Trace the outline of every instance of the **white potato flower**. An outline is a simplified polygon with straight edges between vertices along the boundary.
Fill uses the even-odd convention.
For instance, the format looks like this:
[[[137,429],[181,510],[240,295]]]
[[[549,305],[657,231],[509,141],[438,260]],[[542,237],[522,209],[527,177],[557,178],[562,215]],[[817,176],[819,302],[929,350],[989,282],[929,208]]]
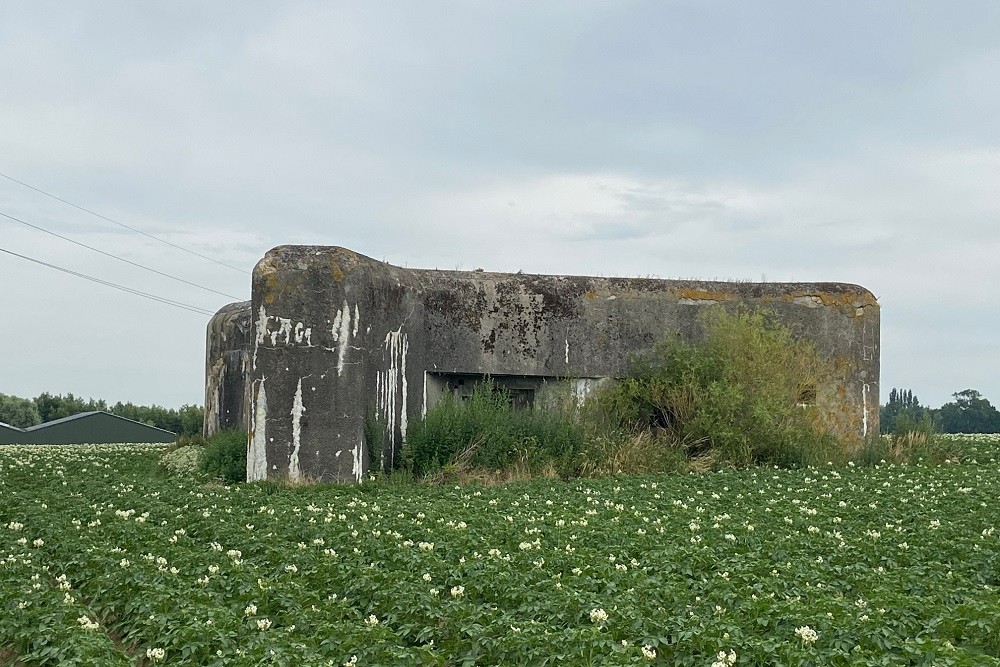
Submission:
[[[734,650],[729,650],[728,653],[725,651],[720,651],[717,656],[717,660],[712,663],[711,667],[730,667],[736,663],[737,659],[737,655]]]
[[[804,644],[811,644],[818,640],[818,633],[809,626],[801,626],[795,630],[795,635],[799,637]]]
[[[81,615],[77,620],[84,630],[93,631],[99,629],[99,623],[90,619],[87,615]]]

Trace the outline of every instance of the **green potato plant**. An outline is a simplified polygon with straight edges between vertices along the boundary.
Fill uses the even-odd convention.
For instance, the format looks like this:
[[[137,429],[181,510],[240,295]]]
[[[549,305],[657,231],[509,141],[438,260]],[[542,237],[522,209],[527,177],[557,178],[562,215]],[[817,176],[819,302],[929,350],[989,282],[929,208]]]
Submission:
[[[1000,532],[996,532],[995,499],[1000,493],[997,435],[952,439],[963,452],[958,462],[730,469],[698,474],[668,474],[576,480],[539,479],[502,486],[385,485],[278,487],[256,484],[219,485],[182,477],[150,477],[148,470],[163,448],[148,445],[12,446],[0,448],[0,661],[29,665],[99,664],[104,665],[699,665],[1000,665]]]

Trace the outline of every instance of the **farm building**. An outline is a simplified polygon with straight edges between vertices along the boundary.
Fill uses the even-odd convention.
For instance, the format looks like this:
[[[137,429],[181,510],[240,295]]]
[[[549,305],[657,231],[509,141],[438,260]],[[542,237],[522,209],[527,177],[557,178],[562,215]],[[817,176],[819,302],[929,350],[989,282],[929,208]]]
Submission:
[[[174,433],[102,411],[94,411],[81,413],[23,429],[0,423],[0,444],[88,444],[111,443],[171,443],[177,438]]]
[[[10,425],[0,421],[0,444],[9,444],[21,442],[20,438],[23,437],[24,430]]]

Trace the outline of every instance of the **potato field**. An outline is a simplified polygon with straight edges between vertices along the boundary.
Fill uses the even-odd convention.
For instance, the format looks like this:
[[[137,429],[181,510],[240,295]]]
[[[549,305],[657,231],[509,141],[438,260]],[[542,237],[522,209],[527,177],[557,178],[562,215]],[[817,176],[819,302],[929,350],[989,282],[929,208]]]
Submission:
[[[358,486],[207,485],[191,479],[150,474],[161,448],[142,445],[0,447],[0,665],[679,665],[1000,665],[1000,468],[997,436],[968,437],[957,460],[940,466],[825,467],[794,470],[765,469],[562,481],[547,479],[496,487],[405,485],[371,482]]]

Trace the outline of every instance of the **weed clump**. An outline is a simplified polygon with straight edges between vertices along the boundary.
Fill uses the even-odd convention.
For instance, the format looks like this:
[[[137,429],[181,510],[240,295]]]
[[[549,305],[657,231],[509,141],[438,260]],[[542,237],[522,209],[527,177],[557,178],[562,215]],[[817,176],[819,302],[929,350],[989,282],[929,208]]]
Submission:
[[[208,440],[202,452],[201,461],[201,471],[210,477],[229,483],[245,482],[247,467],[247,443],[248,437],[246,432],[238,429],[228,429],[219,432]]]
[[[871,437],[866,440],[852,458],[852,462],[857,465],[872,467],[889,463],[938,465],[957,462],[963,457],[963,448],[960,443],[943,437],[932,430],[915,429],[896,433]]]
[[[165,475],[192,475],[200,470],[202,455],[204,451],[203,447],[189,444],[170,448],[160,457],[159,462]]]

